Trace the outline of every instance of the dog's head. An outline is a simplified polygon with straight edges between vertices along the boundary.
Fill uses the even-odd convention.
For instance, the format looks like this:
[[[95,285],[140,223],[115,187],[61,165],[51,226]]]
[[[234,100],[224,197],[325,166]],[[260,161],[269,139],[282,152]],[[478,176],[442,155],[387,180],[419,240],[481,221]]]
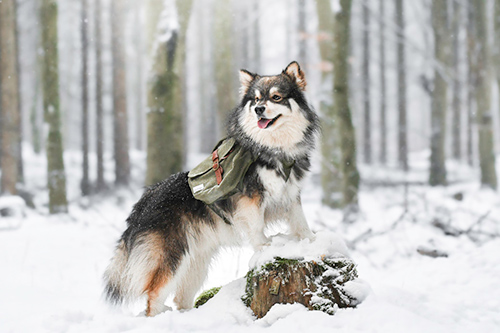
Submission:
[[[241,85],[240,92],[241,97],[240,112],[238,116],[238,121],[242,131],[254,141],[269,148],[278,148],[292,153],[300,143],[312,136],[317,128],[317,117],[310,108],[305,98],[304,93],[306,86],[305,76],[298,63],[294,61],[287,66],[280,75],[268,76],[263,76],[251,73],[245,70],[240,70],[240,81]]]

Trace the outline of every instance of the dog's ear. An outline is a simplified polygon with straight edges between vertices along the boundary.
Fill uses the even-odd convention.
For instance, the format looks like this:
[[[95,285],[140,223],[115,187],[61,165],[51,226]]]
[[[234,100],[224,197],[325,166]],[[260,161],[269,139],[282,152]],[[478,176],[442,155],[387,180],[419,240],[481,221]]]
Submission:
[[[241,68],[239,77],[240,83],[240,97],[241,97],[245,96],[252,83],[255,79],[257,75]]]
[[[307,83],[306,81],[304,72],[301,70],[300,66],[296,61],[292,61],[286,68],[283,72],[285,74],[289,76],[297,85],[302,91],[305,91]]]

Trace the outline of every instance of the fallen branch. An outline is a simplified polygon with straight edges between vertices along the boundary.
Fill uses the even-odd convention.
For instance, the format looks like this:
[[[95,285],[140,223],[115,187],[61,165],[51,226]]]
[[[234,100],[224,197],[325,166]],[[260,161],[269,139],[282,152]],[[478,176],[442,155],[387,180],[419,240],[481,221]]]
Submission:
[[[379,236],[385,234],[390,231],[395,229],[396,227],[403,219],[407,214],[407,211],[404,211],[390,226],[390,227],[386,229],[381,231],[375,232],[370,228],[354,238],[353,240],[349,241],[347,241],[347,245],[352,249],[355,249],[357,243],[364,240],[368,239],[370,237],[374,237]]]
[[[448,255],[446,252],[436,249],[431,249],[423,247],[418,247],[417,250],[418,253],[422,255],[427,256],[434,258],[443,257],[448,257]]]

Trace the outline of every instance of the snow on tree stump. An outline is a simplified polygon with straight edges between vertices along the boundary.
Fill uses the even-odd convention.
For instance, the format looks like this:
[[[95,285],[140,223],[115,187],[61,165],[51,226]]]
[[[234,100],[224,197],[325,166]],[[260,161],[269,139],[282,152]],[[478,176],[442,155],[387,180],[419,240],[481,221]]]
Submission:
[[[319,310],[333,315],[339,308],[356,307],[368,294],[369,287],[359,279],[355,264],[347,255],[347,249],[341,239],[329,233],[322,233],[321,235],[317,234],[317,240],[312,242],[306,241],[282,243],[277,246],[274,241],[270,248],[264,250],[264,253],[256,254],[258,258],[253,260],[253,268],[247,273],[245,293],[242,298],[243,302],[251,309],[257,318],[263,318],[273,305],[280,303],[301,303],[310,310]]]
[[[320,261],[301,261],[293,259],[286,259],[277,257],[270,263],[266,264],[259,269],[253,269],[247,273],[247,283],[243,300],[252,310],[258,319],[265,316],[272,306],[278,303],[300,303],[312,310],[320,310],[329,314],[334,314],[337,308],[354,307],[359,301],[343,289],[343,285],[348,281],[352,281],[358,277],[355,265],[349,258],[325,258]]]

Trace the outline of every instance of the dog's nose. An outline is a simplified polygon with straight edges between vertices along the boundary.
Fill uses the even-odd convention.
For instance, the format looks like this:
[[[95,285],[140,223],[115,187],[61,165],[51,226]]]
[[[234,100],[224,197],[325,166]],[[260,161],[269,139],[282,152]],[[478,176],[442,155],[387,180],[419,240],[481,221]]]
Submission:
[[[255,109],[256,114],[259,116],[261,116],[264,112],[266,108],[265,106],[261,105],[260,106],[256,106]]]

